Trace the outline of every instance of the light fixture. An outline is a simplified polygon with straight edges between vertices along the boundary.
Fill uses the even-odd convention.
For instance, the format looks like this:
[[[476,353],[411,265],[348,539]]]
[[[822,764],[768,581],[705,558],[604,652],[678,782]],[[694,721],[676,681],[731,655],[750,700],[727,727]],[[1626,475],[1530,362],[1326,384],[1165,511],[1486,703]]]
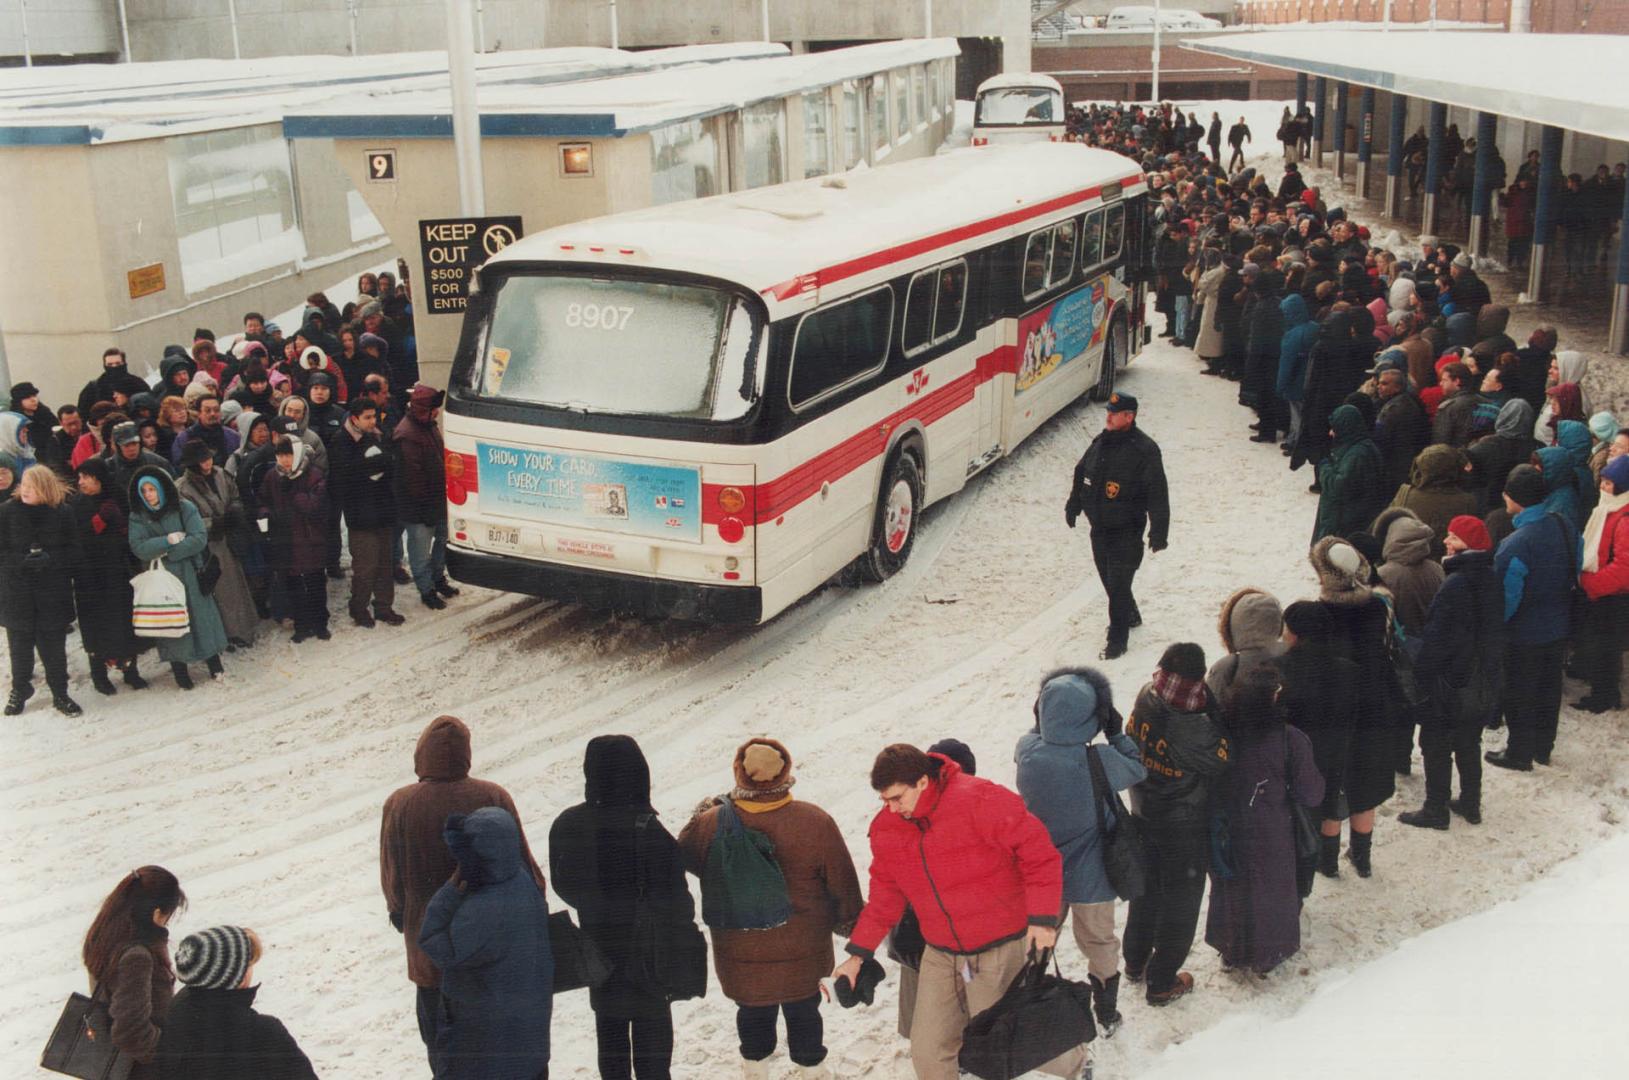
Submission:
[[[589,177],[593,175],[592,146],[587,143],[572,143],[570,144],[561,144],[561,172],[564,177]]]

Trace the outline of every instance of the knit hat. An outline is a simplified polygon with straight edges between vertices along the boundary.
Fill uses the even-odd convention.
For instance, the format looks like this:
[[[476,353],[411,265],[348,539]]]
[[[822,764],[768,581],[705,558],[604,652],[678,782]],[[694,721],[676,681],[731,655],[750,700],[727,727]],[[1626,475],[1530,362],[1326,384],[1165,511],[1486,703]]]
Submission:
[[[1458,515],[1449,522],[1447,532],[1461,540],[1470,550],[1487,551],[1492,549],[1492,540],[1486,527],[1480,519],[1471,515]]]
[[[195,329],[193,333],[193,339],[195,343],[206,340],[212,344],[216,342],[217,338],[215,333],[211,330],[207,328],[200,327]]]
[[[1621,494],[1629,491],[1629,454],[1611,460],[1602,468],[1600,478],[1606,480],[1611,480],[1616,493]]]
[[[1322,637],[1331,631],[1333,623],[1328,610],[1321,603],[1314,601],[1298,601],[1289,605],[1283,612],[1284,627],[1297,637],[1313,639]]]
[[[734,758],[735,798],[760,799],[765,796],[778,797],[787,793],[795,782],[792,772],[793,763],[790,755],[782,743],[769,738],[752,738],[738,748]]]
[[[1356,578],[1363,570],[1363,558],[1358,548],[1349,542],[1339,542],[1328,547],[1327,560],[1331,567],[1349,577]]]
[[[204,460],[213,457],[213,450],[209,445],[200,439],[194,438],[188,440],[182,449],[180,462],[183,468],[190,469],[197,468]]]
[[[383,311],[381,303],[375,299],[364,305],[358,315],[364,318],[373,315],[382,315]]]
[[[1462,269],[1471,269],[1473,265],[1470,256],[1466,253],[1462,252],[1454,257],[1452,265]]]
[[[1174,643],[1165,650],[1158,664],[1159,668],[1172,674],[1189,679],[1203,679],[1206,673],[1206,663],[1203,648],[1195,642]]]
[[[140,441],[139,428],[133,421],[126,421],[115,425],[112,434],[112,440],[115,446],[119,446]]]
[[[966,775],[976,775],[976,758],[970,747],[965,743],[953,738],[945,738],[934,743],[926,751],[931,754],[936,753],[955,761]]]
[[[254,961],[257,950],[249,932],[242,927],[220,926],[199,931],[184,938],[177,949],[174,958],[176,973],[181,982],[190,987],[202,990],[234,989],[240,985]]]
[[[1591,416],[1588,421],[1588,428],[1595,439],[1601,442],[1610,442],[1615,436],[1620,427],[1615,416],[1611,412],[1602,411]],[[17,388],[13,389],[13,400],[17,400]]]
[[[1520,465],[1510,471],[1503,492],[1518,505],[1524,508],[1535,506],[1543,502],[1547,496],[1547,486],[1540,470],[1530,465]]]
[[[10,392],[10,399],[14,408],[18,402],[27,398],[39,396],[39,389],[29,381],[23,381],[11,387]]]

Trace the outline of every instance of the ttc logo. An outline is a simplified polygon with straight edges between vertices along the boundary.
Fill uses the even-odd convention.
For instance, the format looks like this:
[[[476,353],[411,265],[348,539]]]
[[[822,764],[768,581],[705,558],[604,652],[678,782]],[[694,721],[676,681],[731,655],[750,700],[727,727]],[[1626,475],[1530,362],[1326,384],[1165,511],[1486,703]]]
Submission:
[[[918,369],[913,374],[906,388],[907,396],[916,396],[923,393],[930,379],[924,369]]]

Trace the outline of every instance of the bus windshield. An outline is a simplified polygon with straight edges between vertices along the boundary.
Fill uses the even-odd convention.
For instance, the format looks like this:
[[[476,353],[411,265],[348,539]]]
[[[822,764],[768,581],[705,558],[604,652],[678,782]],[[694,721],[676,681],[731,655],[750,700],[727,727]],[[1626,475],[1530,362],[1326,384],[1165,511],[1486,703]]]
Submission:
[[[744,417],[756,397],[755,322],[744,300],[721,289],[696,285],[564,275],[515,275],[499,282],[481,361],[470,374],[470,387],[478,396],[580,411],[725,421]]]
[[[1054,124],[1063,122],[1061,99],[1056,91],[1043,87],[1011,87],[988,90],[978,97],[975,126],[994,125]]]

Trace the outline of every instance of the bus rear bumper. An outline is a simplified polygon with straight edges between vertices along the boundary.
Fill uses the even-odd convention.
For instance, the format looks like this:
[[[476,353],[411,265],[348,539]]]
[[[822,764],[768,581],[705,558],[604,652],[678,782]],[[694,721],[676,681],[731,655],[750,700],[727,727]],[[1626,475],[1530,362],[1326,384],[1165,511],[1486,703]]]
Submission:
[[[661,580],[471,551],[449,545],[447,552],[447,570],[454,579],[476,586],[579,603],[592,608],[650,616],[731,625],[754,625],[761,621],[762,593],[757,586],[725,586]]]

